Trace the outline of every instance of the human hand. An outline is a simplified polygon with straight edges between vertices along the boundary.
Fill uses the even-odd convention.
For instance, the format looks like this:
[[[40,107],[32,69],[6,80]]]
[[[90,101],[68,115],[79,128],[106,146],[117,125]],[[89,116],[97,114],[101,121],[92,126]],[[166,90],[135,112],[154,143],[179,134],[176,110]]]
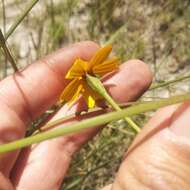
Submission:
[[[98,47],[94,42],[82,42],[60,50],[35,63],[30,65],[25,69],[7,78],[0,82],[0,113],[1,117],[0,130],[0,143],[6,143],[24,137],[27,128],[31,122],[39,116],[51,106],[56,103],[60,94],[67,82],[64,78],[67,71],[77,57],[88,60],[94,53]],[[23,190],[32,190],[36,189],[43,190],[55,190],[59,188],[66,173],[73,154],[85,143],[95,135],[103,127],[101,126],[96,128],[84,131],[74,135],[69,135],[51,140],[45,141],[39,144],[26,148],[22,152],[16,151],[4,154],[0,154],[0,190],[10,190],[14,189]],[[136,60],[131,60],[121,65],[120,70],[111,77],[105,80],[104,84],[110,86],[108,90],[115,100],[119,102],[124,102],[133,100],[139,97],[148,87],[151,82],[152,76],[148,68],[143,62]],[[49,121],[74,113],[84,104],[79,102],[69,110],[67,106],[62,107]],[[81,118],[77,117],[71,122],[76,122]],[[94,114],[88,114],[88,118],[96,115]],[[99,112],[95,114],[100,114],[103,112]]]
[[[190,181],[189,179],[190,167],[190,103],[184,103],[182,104],[174,105],[163,108],[157,111],[147,124],[145,126],[141,132],[136,138],[133,143],[130,147],[122,163],[114,181],[111,185],[105,187],[101,190],[149,190],[147,189],[156,190],[190,190]]]

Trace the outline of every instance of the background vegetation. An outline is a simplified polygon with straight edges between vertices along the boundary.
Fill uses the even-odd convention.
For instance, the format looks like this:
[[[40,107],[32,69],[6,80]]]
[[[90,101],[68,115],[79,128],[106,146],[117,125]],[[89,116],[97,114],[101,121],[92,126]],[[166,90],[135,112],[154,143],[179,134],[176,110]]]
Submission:
[[[101,44],[110,43],[114,44],[114,51],[123,61],[134,58],[141,59],[149,65],[154,73],[154,83],[152,88],[141,98],[145,100],[153,100],[188,91],[190,87],[188,84],[190,63],[190,0],[92,0],[55,0],[39,1],[37,3],[17,27],[8,39],[7,42],[14,58],[20,68],[45,55],[63,46],[82,40],[93,40]],[[109,125],[94,140],[90,142],[76,155],[69,173],[63,184],[63,190],[89,190],[98,189],[112,181],[123,155],[134,136],[121,120]],[[5,36],[10,27],[25,10],[27,6],[33,0],[0,0],[0,26]],[[3,51],[0,51],[0,75],[1,79],[13,72],[12,68],[9,63]],[[142,126],[152,113],[148,114],[142,114],[135,117],[137,123]]]

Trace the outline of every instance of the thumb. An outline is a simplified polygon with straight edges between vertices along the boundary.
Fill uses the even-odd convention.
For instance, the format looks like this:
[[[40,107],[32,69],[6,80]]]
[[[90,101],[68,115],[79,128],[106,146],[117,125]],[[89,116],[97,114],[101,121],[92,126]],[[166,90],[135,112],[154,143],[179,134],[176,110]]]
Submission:
[[[190,186],[190,182],[189,178],[190,174],[190,103],[183,103],[185,104],[176,105],[164,108],[158,111],[154,116],[147,124],[144,128],[141,134],[139,134],[132,145],[127,153],[123,162],[121,165],[111,190],[134,190],[139,189],[174,190],[188,190]]]

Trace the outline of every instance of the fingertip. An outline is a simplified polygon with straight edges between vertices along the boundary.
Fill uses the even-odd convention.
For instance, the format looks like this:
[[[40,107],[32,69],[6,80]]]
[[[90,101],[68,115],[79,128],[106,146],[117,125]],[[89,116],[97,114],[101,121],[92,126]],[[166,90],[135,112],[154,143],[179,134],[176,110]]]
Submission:
[[[101,47],[96,43],[93,41],[84,41],[82,42],[78,42],[74,43],[71,47],[75,48],[77,52],[76,55],[83,55],[80,58],[88,61],[97,50],[98,49]]]
[[[85,41],[81,42],[78,42],[68,47],[64,47],[60,49],[40,60],[37,62],[44,62],[54,71],[62,76],[64,76],[75,60],[75,59],[79,57],[84,60],[89,60],[97,50],[100,47],[95,42],[91,41]]]
[[[150,68],[147,64],[142,61],[138,59],[133,59],[128,61],[123,64],[122,65],[123,69],[130,69],[129,67],[131,66],[131,67],[137,68],[135,69],[136,73],[135,73],[138,78],[136,79],[139,79],[138,84],[141,84],[143,89],[144,88],[147,89],[150,85],[152,81],[153,77],[153,74]],[[132,70],[132,68],[131,69]]]
[[[82,59],[86,61],[88,61],[94,56],[98,49],[100,49],[100,46],[96,43],[92,41],[85,41],[81,43],[81,42],[75,44],[75,45],[78,49],[78,51],[79,51],[81,55],[86,55],[83,57],[79,57]]]
[[[123,103],[124,102],[131,101],[136,99],[140,96],[147,90],[151,83],[152,79],[152,73],[149,68],[148,65],[143,62],[139,60],[131,60],[126,62],[121,65],[119,71],[111,76],[109,79],[104,82],[107,87],[109,92],[113,97],[116,101]]]
[[[77,46],[82,47],[80,46],[84,47],[83,46],[91,48],[96,50],[101,47],[96,43],[96,42],[88,40],[81,42],[77,42],[72,46]]]

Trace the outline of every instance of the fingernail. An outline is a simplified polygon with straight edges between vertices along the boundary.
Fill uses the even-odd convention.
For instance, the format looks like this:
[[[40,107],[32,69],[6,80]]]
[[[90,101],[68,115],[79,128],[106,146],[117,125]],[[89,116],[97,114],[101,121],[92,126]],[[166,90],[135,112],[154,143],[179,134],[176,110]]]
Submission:
[[[172,119],[171,122],[170,127],[171,131],[172,131],[177,135],[187,137],[189,138],[190,136],[190,103],[185,103],[181,105],[180,105],[173,115],[171,119]]]

